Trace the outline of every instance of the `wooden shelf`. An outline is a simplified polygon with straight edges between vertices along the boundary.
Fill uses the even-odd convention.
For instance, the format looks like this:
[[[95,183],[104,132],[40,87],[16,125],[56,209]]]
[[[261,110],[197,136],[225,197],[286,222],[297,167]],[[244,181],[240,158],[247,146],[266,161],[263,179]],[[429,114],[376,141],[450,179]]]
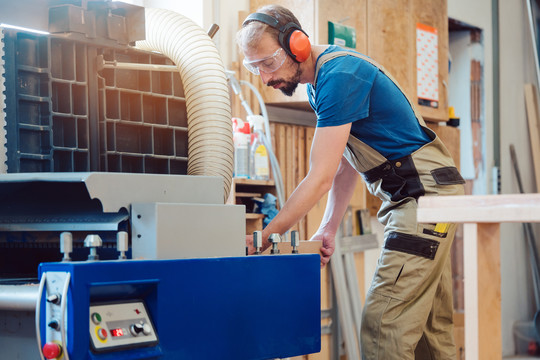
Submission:
[[[267,186],[274,186],[275,184],[273,180],[259,180],[240,178],[233,178],[233,180],[235,184],[248,185]]]
[[[262,197],[262,194],[260,193],[241,192],[240,192],[237,192],[236,195],[236,197],[249,197],[247,198],[260,197],[258,198]]]
[[[248,220],[252,220],[263,219],[265,215],[264,214],[252,213],[246,213],[246,219]]]

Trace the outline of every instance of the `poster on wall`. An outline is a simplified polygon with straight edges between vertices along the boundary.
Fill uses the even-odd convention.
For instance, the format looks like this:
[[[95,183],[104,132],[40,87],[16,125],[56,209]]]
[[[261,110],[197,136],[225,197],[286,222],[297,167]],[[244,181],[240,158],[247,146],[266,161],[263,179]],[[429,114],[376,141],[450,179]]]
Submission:
[[[416,39],[417,59],[417,91],[418,103],[421,105],[437,108],[439,101],[439,90],[438,47],[438,36],[436,28],[423,24],[417,23]]]

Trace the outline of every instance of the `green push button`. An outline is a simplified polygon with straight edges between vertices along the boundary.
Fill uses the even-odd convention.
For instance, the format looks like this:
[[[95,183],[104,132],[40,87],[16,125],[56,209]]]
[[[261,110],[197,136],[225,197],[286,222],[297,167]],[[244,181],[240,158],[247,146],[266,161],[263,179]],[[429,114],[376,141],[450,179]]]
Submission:
[[[96,325],[99,325],[101,323],[102,319],[100,314],[95,312],[96,313],[92,313],[91,318],[92,322]]]

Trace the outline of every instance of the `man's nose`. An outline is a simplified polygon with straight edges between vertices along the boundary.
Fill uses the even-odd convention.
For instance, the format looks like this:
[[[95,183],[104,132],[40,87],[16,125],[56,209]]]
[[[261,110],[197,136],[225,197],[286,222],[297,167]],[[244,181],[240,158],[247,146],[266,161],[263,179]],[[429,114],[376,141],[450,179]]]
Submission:
[[[264,84],[267,84],[271,79],[271,74],[267,73],[263,72],[265,71],[260,71],[261,80],[262,80]]]

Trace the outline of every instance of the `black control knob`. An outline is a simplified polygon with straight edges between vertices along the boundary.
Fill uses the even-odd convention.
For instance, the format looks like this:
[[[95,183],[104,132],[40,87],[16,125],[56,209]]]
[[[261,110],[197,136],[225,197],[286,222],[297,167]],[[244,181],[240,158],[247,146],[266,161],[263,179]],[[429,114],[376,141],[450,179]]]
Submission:
[[[144,331],[144,324],[142,324],[138,323],[140,324],[135,324],[131,325],[130,329],[130,333],[134,336],[138,336],[140,333]]]
[[[60,325],[58,321],[59,320],[54,319],[52,320],[48,323],[48,325],[49,327],[55,330],[59,331],[60,329]]]
[[[61,296],[58,294],[51,294],[53,295],[49,295],[46,300],[48,302],[57,305],[59,305],[61,300]]]

